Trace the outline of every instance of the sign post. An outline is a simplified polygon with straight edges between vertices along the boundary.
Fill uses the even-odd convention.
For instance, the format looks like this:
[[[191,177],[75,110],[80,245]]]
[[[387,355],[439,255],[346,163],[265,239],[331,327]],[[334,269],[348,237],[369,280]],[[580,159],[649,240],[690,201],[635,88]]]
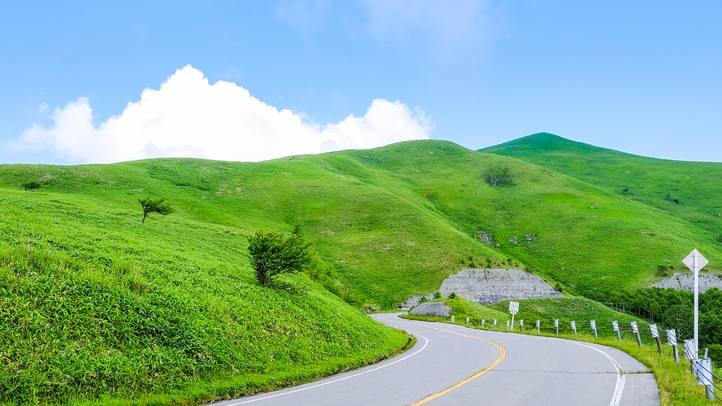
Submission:
[[[598,337],[597,331],[596,322],[595,320],[591,320],[591,322],[590,322],[592,330],[593,330],[595,339],[599,338]]]
[[[651,333],[653,338],[655,338],[660,355],[663,354],[662,346],[658,331],[657,325],[655,324],[651,324],[650,327]]]
[[[540,320],[536,320],[536,326],[538,331],[538,335],[540,332]]]
[[[520,319],[519,321],[519,325],[520,331],[523,331],[524,322],[523,319]]]
[[[698,281],[698,275],[700,270],[706,266],[709,262],[696,248],[682,261],[694,274],[694,346],[693,350],[694,356],[694,360],[698,358],[699,349],[698,332],[698,294],[699,290]]]
[[[558,326],[559,320],[557,319],[554,320],[554,325],[556,330],[556,334],[558,337],[559,331],[559,324]]]
[[[676,332],[675,328],[670,330],[666,330],[668,345],[672,346],[673,347],[673,351],[674,357],[676,363],[679,363],[679,357],[677,343]]]
[[[511,329],[513,332],[514,317],[516,313],[517,315],[519,308],[519,302],[511,301],[509,303],[509,310],[512,316],[511,325]]]
[[[571,321],[571,327],[574,332],[574,335],[577,335],[577,331],[575,321]]]
[[[635,321],[631,322],[630,323],[633,333],[635,333],[637,338],[638,344],[641,348],[642,344],[641,339],[637,322]]]
[[[615,320],[612,322],[613,328],[613,330],[617,332],[618,340],[621,341],[621,335],[618,323],[619,322]]]
[[[482,319],[481,326],[484,327],[485,325],[485,319]]]
[[[496,329],[497,325],[497,321],[495,318],[493,321],[493,325]]]

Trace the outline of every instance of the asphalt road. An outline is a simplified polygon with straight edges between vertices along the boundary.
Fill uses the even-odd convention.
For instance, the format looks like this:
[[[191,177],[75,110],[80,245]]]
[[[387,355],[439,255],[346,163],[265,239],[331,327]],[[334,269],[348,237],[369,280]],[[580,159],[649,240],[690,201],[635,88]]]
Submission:
[[[475,330],[453,325],[403,320],[392,314],[379,314],[372,317],[385,324],[408,331],[418,338],[417,344],[404,354],[378,364],[303,385],[274,392],[217,403],[222,406],[259,405],[307,405],[311,406],[338,405],[534,405],[644,406],[660,404],[656,381],[643,365],[625,353],[608,347],[560,339]]]

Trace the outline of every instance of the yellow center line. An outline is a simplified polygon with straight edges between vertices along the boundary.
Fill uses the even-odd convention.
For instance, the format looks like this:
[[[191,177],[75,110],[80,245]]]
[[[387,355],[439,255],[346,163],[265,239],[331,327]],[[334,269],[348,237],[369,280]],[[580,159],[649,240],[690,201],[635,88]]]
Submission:
[[[462,381],[457,383],[450,387],[410,405],[411,406],[415,406],[424,404],[439,397],[464,385],[484,374],[500,363],[505,357],[505,351],[503,347],[491,340],[480,337],[472,336],[448,330],[420,324],[404,322],[386,319],[384,317],[384,320],[401,324],[407,324],[436,330],[461,336],[480,340],[488,342],[492,344],[498,348],[500,352],[500,356],[491,364],[487,367]]]

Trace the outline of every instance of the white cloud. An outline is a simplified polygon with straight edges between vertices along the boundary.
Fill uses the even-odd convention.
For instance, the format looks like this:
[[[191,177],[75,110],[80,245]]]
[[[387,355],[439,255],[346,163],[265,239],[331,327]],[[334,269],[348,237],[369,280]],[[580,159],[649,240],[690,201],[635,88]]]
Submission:
[[[421,110],[412,111],[400,101],[374,100],[364,116],[358,117],[350,115],[341,122],[322,126],[313,122],[303,114],[296,114],[287,109],[280,110],[255,98],[245,89],[233,83],[221,81],[211,85],[201,72],[190,65],[178,70],[161,85],[159,90],[147,89],[143,91],[139,102],[129,103],[122,113],[94,127],[92,110],[87,98],[81,98],[55,110],[50,117],[55,125],[48,129],[34,124],[10,145],[19,150],[51,150],[58,156],[75,162],[104,163],[158,157],[191,157],[243,161],[258,161],[292,155],[324,152],[343,149],[371,148],[401,141],[428,138],[433,125]]]

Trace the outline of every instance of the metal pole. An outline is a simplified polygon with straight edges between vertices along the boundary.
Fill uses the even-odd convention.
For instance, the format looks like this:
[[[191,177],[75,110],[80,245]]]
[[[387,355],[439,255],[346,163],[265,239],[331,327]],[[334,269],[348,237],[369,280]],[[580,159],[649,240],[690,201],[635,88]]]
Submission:
[[[512,315],[511,326],[510,330],[513,331],[514,319],[515,314],[513,312]]]
[[[621,341],[621,335],[619,329],[617,330],[618,340]]]
[[[698,282],[699,260],[699,254],[695,251],[693,255],[693,262],[694,284],[694,356],[693,354],[694,360],[698,358],[699,351],[698,336]]]
[[[657,344],[659,353],[662,354],[663,354],[663,351],[661,341],[659,337],[657,335],[656,340]]]
[[[642,343],[639,331],[638,330],[636,334],[639,347],[642,347]]]
[[[674,358],[676,363],[679,363],[679,356],[678,349],[677,345],[674,345],[673,348]]]

